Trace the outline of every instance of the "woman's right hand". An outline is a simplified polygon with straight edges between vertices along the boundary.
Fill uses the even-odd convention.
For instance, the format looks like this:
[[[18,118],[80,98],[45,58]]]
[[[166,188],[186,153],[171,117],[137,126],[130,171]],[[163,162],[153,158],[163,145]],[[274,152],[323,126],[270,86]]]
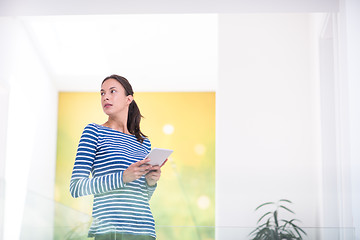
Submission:
[[[142,176],[148,173],[151,167],[151,165],[147,164],[150,160],[149,159],[145,159],[132,164],[123,172],[123,181],[124,183],[128,183],[140,178]]]

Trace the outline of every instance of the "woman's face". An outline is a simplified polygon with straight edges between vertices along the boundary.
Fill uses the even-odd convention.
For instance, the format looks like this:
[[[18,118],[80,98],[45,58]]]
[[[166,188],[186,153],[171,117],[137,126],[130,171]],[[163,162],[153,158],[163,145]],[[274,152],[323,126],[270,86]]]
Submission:
[[[110,116],[111,115],[115,115],[120,114],[122,113],[127,114],[128,107],[134,98],[130,95],[126,96],[125,90],[123,87],[117,80],[111,78],[109,79],[108,79],[103,83],[100,91],[101,95],[101,102],[104,113]]]

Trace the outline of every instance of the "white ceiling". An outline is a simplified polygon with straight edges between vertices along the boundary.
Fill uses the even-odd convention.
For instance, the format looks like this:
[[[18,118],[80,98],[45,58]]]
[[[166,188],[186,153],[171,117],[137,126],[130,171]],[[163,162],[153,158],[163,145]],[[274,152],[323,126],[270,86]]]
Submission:
[[[216,90],[217,72],[217,15],[213,14],[150,15],[143,14],[141,15],[104,15],[60,16],[21,17],[30,38],[51,77],[55,82],[59,91],[92,91],[97,90],[102,79],[114,73],[123,75],[129,79],[136,91],[212,91]]]
[[[122,75],[128,78],[136,91],[215,91],[217,83],[218,49],[218,13],[245,13],[332,12],[338,10],[338,0],[214,0],[210,1],[200,0],[196,1],[186,0],[181,1],[161,0],[150,1],[146,0],[67,0],[59,1],[37,0],[0,0],[0,16],[18,16],[30,40],[50,77],[54,82],[59,91],[91,91],[98,90],[99,84],[104,77],[114,73]]]
[[[339,0],[210,0],[123,0],[63,0],[59,1],[41,0],[1,0],[0,5],[0,15],[59,15],[116,14],[130,14],[187,13],[250,13],[285,12],[289,13],[294,12],[308,13],[309,12],[334,12],[338,11],[339,5]]]

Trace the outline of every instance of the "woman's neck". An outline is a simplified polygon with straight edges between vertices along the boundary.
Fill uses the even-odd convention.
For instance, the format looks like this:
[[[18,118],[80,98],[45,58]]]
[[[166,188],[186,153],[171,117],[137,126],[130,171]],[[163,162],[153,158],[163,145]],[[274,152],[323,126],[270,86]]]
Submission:
[[[126,134],[130,134],[127,127],[127,117],[124,119],[117,118],[111,117],[109,115],[108,121],[102,125],[111,128],[118,131],[122,132]]]

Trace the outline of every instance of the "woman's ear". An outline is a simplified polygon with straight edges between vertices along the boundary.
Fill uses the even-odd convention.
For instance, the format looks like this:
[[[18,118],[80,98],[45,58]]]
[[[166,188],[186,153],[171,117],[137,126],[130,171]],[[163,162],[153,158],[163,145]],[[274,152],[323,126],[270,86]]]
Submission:
[[[133,96],[132,95],[128,95],[127,98],[127,103],[130,105],[133,100]]]

